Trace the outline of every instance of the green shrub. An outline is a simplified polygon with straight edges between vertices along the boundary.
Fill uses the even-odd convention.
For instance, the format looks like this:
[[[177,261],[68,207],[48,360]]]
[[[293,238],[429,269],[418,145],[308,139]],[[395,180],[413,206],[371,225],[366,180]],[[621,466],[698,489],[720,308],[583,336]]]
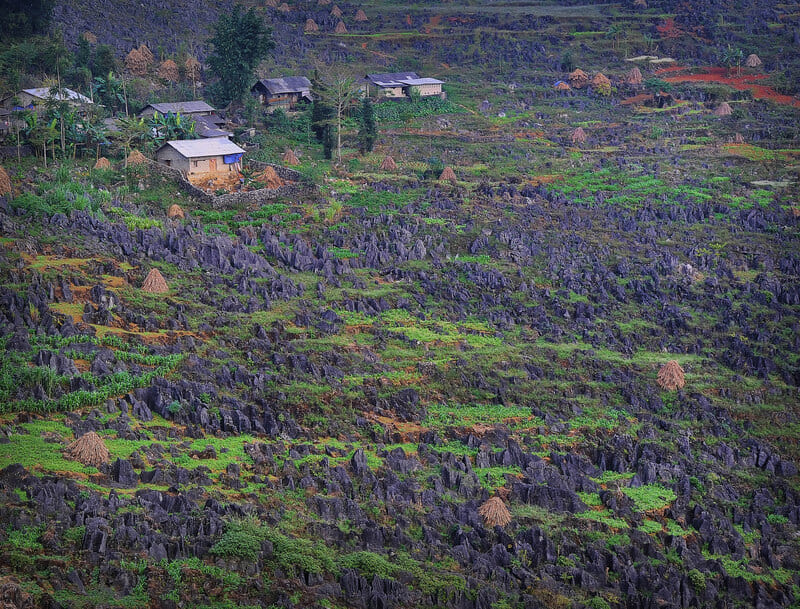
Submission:
[[[688,572],[688,577],[690,584],[694,590],[698,592],[702,592],[706,587],[706,578],[704,574],[697,569],[693,569]]]
[[[339,563],[342,568],[354,569],[370,580],[375,574],[385,579],[392,579],[398,568],[381,555],[367,551],[360,551],[344,556]]]
[[[606,600],[599,596],[591,599],[587,602],[587,606],[591,609],[610,609],[610,606]]]
[[[237,558],[252,561],[256,561],[260,552],[261,542],[267,538],[266,528],[254,519],[248,518],[228,522],[222,536],[212,547],[210,551],[214,555],[231,558]]]

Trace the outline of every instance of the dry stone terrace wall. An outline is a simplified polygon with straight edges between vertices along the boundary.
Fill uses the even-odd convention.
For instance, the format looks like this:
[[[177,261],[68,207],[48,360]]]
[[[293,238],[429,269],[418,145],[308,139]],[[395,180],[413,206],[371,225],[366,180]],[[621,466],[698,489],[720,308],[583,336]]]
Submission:
[[[249,166],[258,170],[263,170],[268,166],[272,167],[280,178],[291,183],[275,189],[262,189],[245,192],[238,192],[221,195],[211,194],[191,184],[179,170],[148,159],[148,169],[160,175],[174,179],[179,183],[182,189],[190,195],[211,205],[214,209],[218,209],[245,204],[259,204],[281,197],[293,198],[315,187],[299,172],[282,166],[256,161],[248,161]]]

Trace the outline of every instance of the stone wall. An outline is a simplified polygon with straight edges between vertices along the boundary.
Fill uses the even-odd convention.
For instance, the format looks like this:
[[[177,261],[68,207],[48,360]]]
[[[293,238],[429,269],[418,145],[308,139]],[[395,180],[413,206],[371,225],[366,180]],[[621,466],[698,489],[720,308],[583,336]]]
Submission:
[[[247,204],[262,204],[280,197],[296,198],[309,190],[316,187],[301,174],[289,168],[277,165],[255,161],[248,161],[247,166],[261,171],[268,166],[272,167],[281,179],[294,182],[275,189],[263,189],[245,192],[236,192],[223,195],[216,195],[208,193],[192,184],[186,179],[181,171],[154,161],[148,160],[148,168],[155,173],[176,180],[184,191],[191,196],[201,200],[216,209],[220,209]]]

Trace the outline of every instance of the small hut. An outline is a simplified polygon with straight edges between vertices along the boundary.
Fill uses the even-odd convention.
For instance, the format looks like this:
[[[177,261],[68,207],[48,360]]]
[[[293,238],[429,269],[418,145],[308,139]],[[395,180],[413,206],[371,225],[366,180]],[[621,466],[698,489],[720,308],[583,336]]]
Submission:
[[[587,74],[579,68],[569,74],[568,78],[569,84],[572,86],[570,87],[579,89],[585,87],[589,83],[589,79]]]
[[[109,452],[102,438],[95,431],[91,431],[78,438],[66,447],[65,452],[65,457],[70,460],[77,461],[85,465],[97,467],[101,465],[109,462]]]
[[[366,22],[368,21],[368,17],[362,9],[359,9],[356,13],[354,18],[356,22]]]
[[[334,33],[339,34],[344,34],[348,33],[348,31],[343,21],[340,20],[337,24],[335,28]]]
[[[727,102],[722,102],[718,107],[714,109],[713,113],[717,116],[730,116],[732,113],[732,109]]]
[[[594,77],[591,82],[592,88],[600,94],[605,96],[610,95],[611,91],[611,83],[609,79],[602,73],[597,73]]]
[[[657,383],[663,390],[672,391],[685,387],[685,375],[684,371],[680,365],[676,360],[671,360],[662,366],[657,375]]]
[[[445,167],[439,177],[439,181],[450,181],[451,183],[455,183],[457,178],[452,168],[448,166],[449,167]]]
[[[340,8],[336,5],[335,4],[331,11],[331,16],[341,19],[341,18],[343,14]]]
[[[294,151],[290,148],[283,153],[282,159],[282,163],[286,165],[299,165],[299,160],[296,155]]]
[[[745,67],[751,68],[755,68],[761,66],[762,62],[759,57],[755,54],[749,54],[744,63]]]
[[[580,145],[586,142],[587,136],[585,132],[582,127],[578,127],[572,132],[571,136],[571,140],[573,145]]]
[[[555,83],[554,88],[557,91],[562,92],[566,92],[571,90],[572,89],[569,84],[564,81],[559,81]]]
[[[149,293],[165,293],[169,291],[169,288],[163,276],[156,268],[152,268],[145,279],[142,286],[142,290]]]
[[[383,171],[397,171],[397,165],[392,156],[386,156],[381,163],[380,168]]]
[[[503,527],[507,525],[511,522],[511,514],[503,501],[499,496],[494,496],[481,505],[478,512],[484,519],[486,525],[492,527],[499,526]]]
[[[628,71],[625,78],[625,82],[629,85],[637,87],[642,85],[643,81],[643,77],[639,67],[635,67]]]
[[[185,215],[181,207],[177,204],[172,204],[168,209],[167,214],[168,219],[184,219]]]
[[[111,164],[109,160],[105,157],[100,157],[96,162],[93,167],[93,169],[98,170],[107,170],[111,168]]]
[[[0,196],[10,196],[12,192],[11,183],[10,178],[4,168],[0,166]]]
[[[305,33],[318,32],[319,30],[319,25],[312,19],[310,18],[305,21],[304,30]]]

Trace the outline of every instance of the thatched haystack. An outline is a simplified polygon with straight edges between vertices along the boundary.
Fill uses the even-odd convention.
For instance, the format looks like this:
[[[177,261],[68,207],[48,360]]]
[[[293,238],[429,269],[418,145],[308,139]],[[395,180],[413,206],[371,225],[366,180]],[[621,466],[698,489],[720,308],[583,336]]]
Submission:
[[[83,435],[67,446],[65,450],[65,458],[72,460],[77,461],[85,465],[97,467],[105,463],[109,463],[109,452],[102,439],[96,432],[92,431]]]
[[[633,5],[635,8],[639,8],[644,9],[648,8],[648,4],[647,4],[646,0],[634,0]]]
[[[457,178],[455,173],[452,168],[448,166],[449,167],[445,167],[439,177],[439,181],[450,181],[451,183],[455,183]]]
[[[680,365],[676,360],[671,360],[662,366],[657,375],[657,383],[661,388],[669,391],[673,391],[685,387],[685,376],[684,371]]]
[[[291,148],[288,148],[282,156],[282,163],[286,165],[297,165],[300,163],[298,158],[295,153]]]
[[[177,64],[171,59],[166,59],[160,66],[158,72],[159,79],[169,82],[177,82],[180,78],[180,76]]]
[[[304,33],[318,32],[319,28],[318,24],[312,19],[308,18],[304,26]]]
[[[571,87],[579,89],[584,87],[589,84],[589,79],[587,74],[579,68],[569,74],[568,79],[569,83]]]
[[[484,518],[486,525],[492,527],[499,526],[503,527],[507,525],[511,522],[511,514],[503,501],[500,497],[496,496],[491,498],[481,505],[478,511],[480,515]]]
[[[201,65],[199,61],[194,56],[189,56],[186,60],[184,65],[187,78],[193,81],[199,80],[201,73]]]
[[[334,6],[331,11],[331,16],[335,17],[340,19],[341,18],[343,14],[341,10],[338,6],[339,5],[334,5]]]
[[[733,136],[732,140],[732,143],[737,144],[744,144],[745,142],[744,138],[741,133],[737,133]]]
[[[291,10],[288,4],[287,3],[283,3],[276,9],[280,12],[285,14],[290,12]]]
[[[730,116],[732,113],[732,109],[730,105],[726,102],[722,102],[718,107],[714,109],[713,113],[717,116]]]
[[[572,88],[567,82],[563,81],[559,81],[555,84],[554,89],[557,91],[563,92],[570,91]]]
[[[334,32],[334,33],[339,34],[344,34],[348,33],[348,31],[343,21],[339,21],[336,26]]]
[[[755,54],[749,54],[744,63],[745,67],[751,68],[755,68],[761,66],[762,62],[759,57]]]
[[[163,276],[157,268],[154,268],[150,270],[142,285],[142,290],[149,293],[165,293],[169,291],[169,288]]]
[[[126,55],[124,62],[126,69],[132,74],[136,76],[143,76],[147,74],[148,64],[142,54],[138,49],[134,48]]]
[[[635,86],[641,86],[643,83],[643,77],[641,72],[638,67],[634,67],[626,74],[625,81],[628,85]]]
[[[185,215],[183,209],[177,204],[172,204],[168,209],[167,214],[168,219],[184,219]]]
[[[0,165],[0,196],[10,196],[12,192],[11,183],[10,178],[4,168]]]
[[[127,161],[127,165],[139,165],[147,163],[147,158],[139,151],[134,149],[128,154]]]
[[[140,44],[138,50],[146,61],[148,68],[154,63],[155,59],[154,55],[148,47],[144,44]]]
[[[397,171],[397,165],[392,156],[386,156],[381,163],[380,168],[383,171]]]
[[[574,145],[577,145],[585,143],[587,139],[587,135],[582,127],[578,127],[572,132],[571,136],[571,140]]]
[[[278,4],[278,0],[266,0],[265,5],[266,7],[271,8],[277,8],[279,3]]]
[[[105,157],[100,157],[96,162],[93,167],[93,169],[98,170],[106,170],[111,169],[111,164],[109,160]]]
[[[92,45],[97,44],[98,39],[97,38],[97,37],[93,32],[89,31],[85,31],[81,36],[87,42]]]
[[[331,2],[331,0],[318,0],[317,4],[319,5],[317,6],[326,6],[330,4]]]
[[[257,181],[263,184],[266,188],[275,189],[284,185],[285,183],[278,175],[273,167],[268,166],[263,170],[255,174],[254,177]]]
[[[602,73],[597,73],[594,77],[591,82],[592,88],[600,94],[605,96],[610,95],[611,91],[611,83],[609,79]]]
[[[366,14],[362,9],[358,9],[356,13],[354,18],[356,22],[366,22],[369,20]]]

